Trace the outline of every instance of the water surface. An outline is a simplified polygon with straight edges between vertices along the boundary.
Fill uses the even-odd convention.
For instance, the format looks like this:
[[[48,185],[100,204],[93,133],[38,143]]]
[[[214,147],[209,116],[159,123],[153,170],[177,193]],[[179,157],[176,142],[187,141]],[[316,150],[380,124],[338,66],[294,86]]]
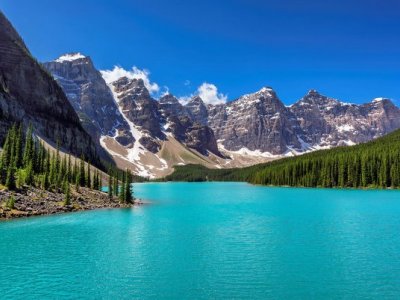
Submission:
[[[400,191],[375,191],[269,188],[237,183],[151,183],[134,185],[136,196],[149,200],[153,204],[131,209],[102,210],[20,220],[0,222],[0,299],[7,299],[216,299],[300,299],[357,299],[362,298],[395,299],[400,297]]]

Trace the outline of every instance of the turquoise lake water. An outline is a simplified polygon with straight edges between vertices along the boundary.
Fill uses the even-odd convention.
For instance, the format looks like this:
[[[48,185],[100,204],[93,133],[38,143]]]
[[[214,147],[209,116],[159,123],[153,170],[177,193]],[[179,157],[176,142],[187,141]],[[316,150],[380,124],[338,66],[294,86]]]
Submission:
[[[272,188],[253,186],[241,183],[151,183],[134,185],[136,197],[150,200],[152,204],[130,209],[102,210],[20,220],[0,222],[0,299],[312,299],[400,299],[400,191],[372,191]]]

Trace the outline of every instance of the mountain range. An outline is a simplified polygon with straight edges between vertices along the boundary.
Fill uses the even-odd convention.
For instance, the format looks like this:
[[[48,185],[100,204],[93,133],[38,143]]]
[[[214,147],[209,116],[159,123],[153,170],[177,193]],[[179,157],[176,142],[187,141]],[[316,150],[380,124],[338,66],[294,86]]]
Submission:
[[[0,141],[13,122],[22,122],[26,125],[32,124],[38,136],[50,143],[59,143],[64,150],[78,156],[82,154],[93,163],[100,165],[101,161],[115,162],[120,168],[129,168],[139,175],[154,178],[170,175],[175,165],[200,164],[210,168],[227,168],[247,166],[283,157],[298,155],[315,150],[356,144],[369,141],[400,128],[400,109],[389,100],[381,97],[360,105],[343,102],[320,94],[314,89],[292,105],[286,106],[271,87],[266,87],[223,104],[206,104],[198,95],[184,102],[170,93],[154,100],[142,79],[122,77],[111,82],[95,66],[90,57],[77,53],[67,53],[50,62],[40,64],[34,59],[18,34],[4,15],[0,14]]]
[[[282,157],[296,155],[315,150],[356,144],[368,141],[384,135],[400,127],[400,110],[388,99],[378,98],[368,103],[359,105],[343,102],[320,94],[315,90],[311,90],[293,105],[285,106],[271,87],[264,87],[256,92],[242,96],[235,100],[219,105],[205,104],[201,97],[195,96],[183,103],[170,93],[158,99],[153,98],[142,79],[120,78],[116,81],[107,83],[90,58],[79,53],[69,53],[43,65],[51,73],[62,88],[81,119],[85,128],[114,158],[120,167],[129,167],[142,176],[159,177],[170,173],[174,165],[197,163],[213,168],[222,168],[246,166]]]

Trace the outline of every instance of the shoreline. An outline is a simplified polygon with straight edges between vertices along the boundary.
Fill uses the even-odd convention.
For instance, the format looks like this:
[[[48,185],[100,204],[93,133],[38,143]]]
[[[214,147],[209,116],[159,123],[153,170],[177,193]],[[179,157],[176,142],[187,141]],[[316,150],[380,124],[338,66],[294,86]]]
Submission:
[[[15,191],[0,190],[0,221],[4,221],[8,220],[38,216],[43,216],[74,212],[102,209],[127,208],[143,205],[147,203],[139,199],[134,199],[132,204],[121,203],[117,197],[110,200],[107,193],[82,187],[79,190],[79,192],[71,191],[71,205],[64,205],[64,193],[51,192],[31,187],[23,187],[22,189]],[[15,200],[14,208],[8,208],[6,204],[12,195]]]

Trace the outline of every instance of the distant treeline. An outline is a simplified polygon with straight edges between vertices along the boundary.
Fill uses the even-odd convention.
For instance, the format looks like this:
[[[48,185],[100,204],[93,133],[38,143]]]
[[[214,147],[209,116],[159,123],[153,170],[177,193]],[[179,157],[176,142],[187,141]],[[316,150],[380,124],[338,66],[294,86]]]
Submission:
[[[179,181],[245,181],[256,184],[283,186],[314,187],[349,187],[358,188],[365,187],[400,188],[400,129],[390,134],[370,142],[349,147],[339,147],[328,150],[322,150],[294,157],[286,158],[267,163],[240,169],[208,169],[199,165],[178,166],[172,175],[166,177],[166,180]]]

